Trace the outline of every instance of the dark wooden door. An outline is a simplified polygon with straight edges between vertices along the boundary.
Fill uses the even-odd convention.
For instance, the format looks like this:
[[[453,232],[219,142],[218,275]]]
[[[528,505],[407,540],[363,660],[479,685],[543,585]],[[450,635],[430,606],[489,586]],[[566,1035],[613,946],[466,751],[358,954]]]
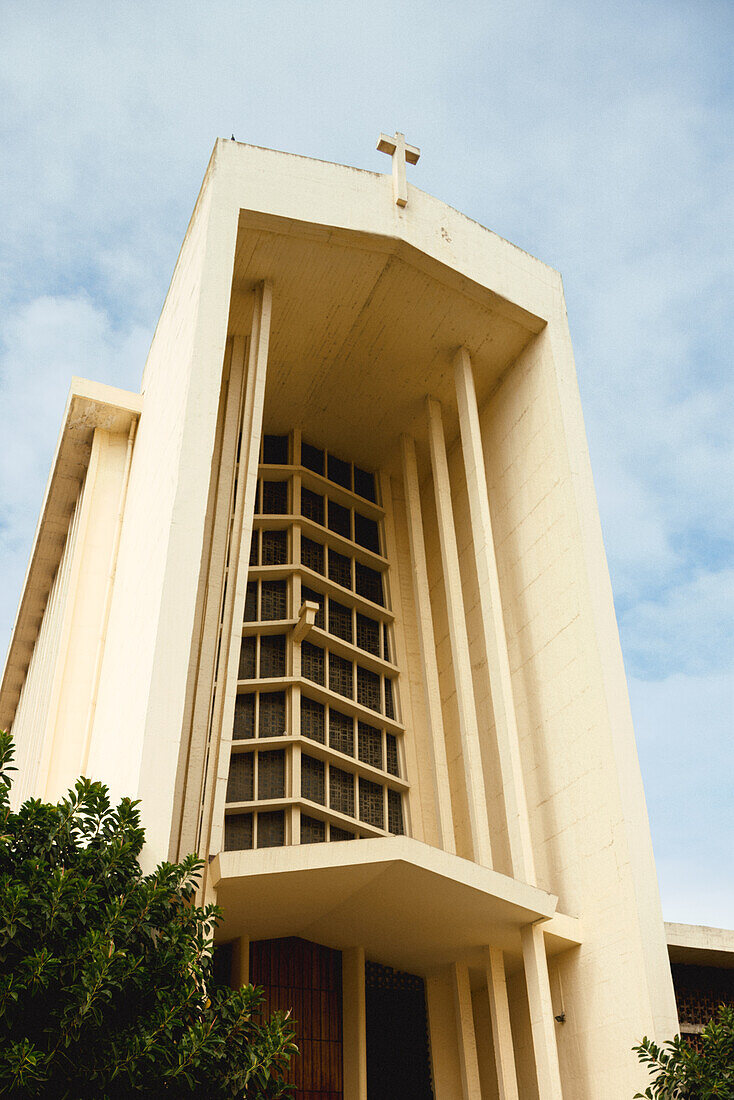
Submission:
[[[369,1100],[433,1100],[424,982],[420,977],[368,961],[366,965],[366,1033],[367,1055],[367,1091]]]
[[[343,1100],[342,1045],[342,995],[341,953],[297,937],[253,942],[250,946],[250,982],[264,987],[267,1009],[292,1010],[296,1031],[296,1041],[301,1053],[294,1060],[290,1080],[296,1087],[295,1100]]]

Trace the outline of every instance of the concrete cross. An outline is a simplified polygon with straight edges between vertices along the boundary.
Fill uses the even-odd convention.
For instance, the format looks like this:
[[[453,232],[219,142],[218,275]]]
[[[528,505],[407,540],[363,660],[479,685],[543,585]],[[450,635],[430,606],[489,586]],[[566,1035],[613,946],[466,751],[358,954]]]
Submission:
[[[382,132],[377,144],[377,150],[392,155],[393,194],[396,204],[403,207],[407,205],[408,197],[405,167],[406,161],[411,164],[416,164],[420,156],[420,149],[406,144],[405,135],[397,131],[393,137],[389,137]]]

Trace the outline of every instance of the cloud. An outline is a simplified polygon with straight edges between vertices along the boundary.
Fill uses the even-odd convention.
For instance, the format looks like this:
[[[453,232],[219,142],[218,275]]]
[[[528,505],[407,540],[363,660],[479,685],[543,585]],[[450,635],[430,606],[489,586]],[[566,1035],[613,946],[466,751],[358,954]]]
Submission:
[[[734,781],[734,766],[731,748],[734,718],[734,668],[730,667],[719,672],[696,675],[677,674],[656,682],[629,679],[630,696],[652,830],[664,913],[667,920],[734,928],[734,885],[728,872],[731,862],[731,792]]]
[[[689,583],[670,589],[659,599],[637,601],[621,618],[621,629],[628,666],[632,675],[647,679],[661,679],[678,672],[694,675],[707,671],[716,672],[733,666],[732,641],[734,634],[734,567],[715,572],[704,572]]]
[[[5,314],[0,331],[0,401],[3,411],[3,445],[0,449],[0,558],[4,583],[0,587],[0,619],[6,639],[13,619],[47,477],[72,375],[79,375],[138,391],[149,337],[143,328],[114,329],[104,311],[96,307],[87,295],[80,294],[73,297],[39,297]]]
[[[436,0],[345,5],[342,0],[271,0],[266,6],[213,0],[202,20],[201,5],[185,0],[111,6],[76,0],[58,6],[27,0],[4,5],[0,56],[0,189],[4,201],[0,232],[0,389],[6,437],[0,463],[0,648],[8,633],[71,373],[137,388],[148,344],[214,139],[220,135],[384,171],[388,165],[373,147],[379,129],[400,128],[423,152],[409,179],[562,270],[608,557],[636,708],[651,708],[638,732],[645,740],[668,725],[679,733],[691,797],[682,804],[705,805],[715,776],[689,765],[679,714],[727,704],[717,685],[734,658],[730,594],[734,554],[734,452],[730,320],[734,186],[731,67],[734,27],[729,0],[632,2],[475,0],[451,7]],[[646,772],[661,870],[698,892],[696,861],[716,880],[705,853],[663,845],[665,830],[675,827],[649,767]],[[675,784],[675,755],[656,773]]]

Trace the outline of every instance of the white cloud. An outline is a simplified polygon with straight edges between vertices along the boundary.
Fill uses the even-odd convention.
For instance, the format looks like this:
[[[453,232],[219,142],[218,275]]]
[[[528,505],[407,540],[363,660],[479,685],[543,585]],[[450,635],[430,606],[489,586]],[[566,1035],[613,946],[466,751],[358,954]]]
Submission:
[[[3,579],[0,589],[0,635],[6,640],[17,604],[24,571],[72,375],[88,376],[96,380],[138,390],[148,343],[148,334],[137,326],[126,330],[113,330],[106,314],[95,306],[85,294],[67,298],[39,297],[6,314],[2,322],[0,361],[0,401],[3,411],[3,445],[0,449],[0,557]]]
[[[734,637],[734,567],[714,573],[704,572],[690,582],[671,588],[658,598],[638,601],[622,615],[620,624],[628,666],[633,674],[648,679],[662,679],[674,671],[695,675],[730,667],[734,661],[732,641]]]
[[[388,166],[373,147],[378,130],[398,127],[424,151],[409,178],[560,269],[564,279],[598,494],[628,667],[641,677],[668,677],[634,691],[663,717],[685,697],[706,704],[705,684],[734,658],[726,603],[734,560],[734,447],[731,412],[734,390],[729,351],[734,187],[730,62],[733,25],[728,0],[634,2],[473,0],[451,7],[438,0],[345,5],[342,0],[272,0],[265,6],[213,0],[202,20],[201,5],[185,0],[111,6],[76,0],[58,6],[30,0],[5,6],[0,50],[0,186],[4,211],[0,227],[0,391],[6,436],[0,463],[0,649],[8,630],[71,373],[137,387],[146,349],[214,138],[234,131],[238,139],[381,170]],[[695,799],[705,803],[710,775],[687,769]]]
[[[734,884],[730,875],[732,814],[731,793],[734,782],[734,755],[731,748],[734,732],[734,665],[718,673],[698,675],[677,674],[657,683],[630,678],[630,696],[646,792],[665,919],[734,928]]]

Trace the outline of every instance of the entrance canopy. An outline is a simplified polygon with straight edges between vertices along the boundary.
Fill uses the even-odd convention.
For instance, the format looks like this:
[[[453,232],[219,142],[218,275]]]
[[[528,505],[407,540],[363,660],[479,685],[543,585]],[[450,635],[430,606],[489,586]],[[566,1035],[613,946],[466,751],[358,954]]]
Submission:
[[[537,920],[548,921],[546,941],[549,955],[579,943],[577,921],[556,914],[556,896],[405,836],[220,853],[212,863],[209,873],[225,915],[216,939],[224,942],[241,936],[251,940],[296,936],[342,950],[361,945],[370,959],[416,974],[427,974],[433,967],[459,960],[481,967],[488,944],[503,949],[508,965],[521,960],[520,928]]]

